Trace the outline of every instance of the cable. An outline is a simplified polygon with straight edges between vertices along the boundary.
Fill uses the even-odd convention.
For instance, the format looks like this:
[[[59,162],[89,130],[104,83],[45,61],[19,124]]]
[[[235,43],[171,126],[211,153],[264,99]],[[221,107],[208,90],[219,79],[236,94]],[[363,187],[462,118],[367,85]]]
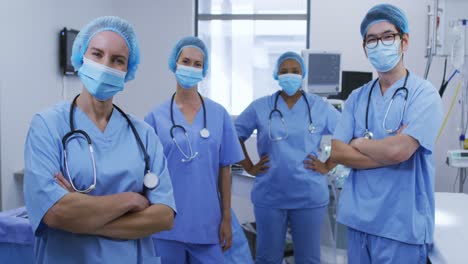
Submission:
[[[458,180],[460,173],[460,169],[457,169],[457,174],[453,184],[453,192],[457,192],[456,189],[456,184]]]
[[[433,55],[432,54],[432,48],[430,47],[428,51],[428,57],[427,59],[425,71],[424,78],[425,79],[427,80],[429,72],[431,67]]]
[[[66,93],[65,84],[65,75],[63,75],[62,78],[62,98],[63,100],[67,100],[67,98],[65,97],[67,97]]]
[[[463,192],[465,182],[467,177],[466,172],[466,170],[463,175],[459,176],[461,177],[460,187],[460,191]],[[464,167],[463,169],[465,169]]]
[[[460,80],[457,85],[456,91],[451,103],[449,110],[446,115],[446,117],[445,117],[441,127],[440,128],[437,136],[436,141],[437,142],[445,126],[452,111],[457,98],[460,91],[461,84],[462,80]]]
[[[441,85],[439,91],[440,96],[442,97],[446,87],[445,82],[446,73],[447,67],[447,62],[448,58],[446,57],[445,56],[444,67],[443,76]]]
[[[439,91],[440,96],[442,97],[445,91],[445,90],[449,83],[452,79],[457,73],[461,73],[460,72],[457,68],[451,75],[447,81],[443,82]]]
[[[465,127],[463,131],[463,135],[466,135],[468,131],[468,119],[465,125]],[[465,89],[466,92],[468,89],[468,83]]]

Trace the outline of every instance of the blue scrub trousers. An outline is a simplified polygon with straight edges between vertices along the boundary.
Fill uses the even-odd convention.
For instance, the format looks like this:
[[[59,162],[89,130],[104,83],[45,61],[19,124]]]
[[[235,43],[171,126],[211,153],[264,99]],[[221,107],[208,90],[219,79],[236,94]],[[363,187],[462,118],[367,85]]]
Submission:
[[[254,210],[256,221],[257,238],[256,243],[256,255],[255,264],[278,264],[282,263],[284,253],[285,237],[289,221],[291,229],[294,248],[294,258],[296,264],[301,264],[320,263],[320,231],[324,216],[327,206],[315,208],[299,209],[280,209],[255,206]]]
[[[161,264],[220,264],[224,263],[224,258],[222,250],[220,244],[199,244],[185,243],[177,241],[172,240],[156,239],[155,245],[156,251],[156,255],[161,258]]]
[[[427,258],[427,245],[409,244],[390,239],[369,234],[350,228],[348,228],[348,264],[366,264],[370,263],[387,264],[426,264]]]

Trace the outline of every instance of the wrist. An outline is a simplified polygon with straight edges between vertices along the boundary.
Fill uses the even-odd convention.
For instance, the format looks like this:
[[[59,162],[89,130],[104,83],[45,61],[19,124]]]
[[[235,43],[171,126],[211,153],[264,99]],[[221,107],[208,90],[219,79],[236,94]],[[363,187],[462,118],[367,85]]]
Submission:
[[[125,199],[126,203],[125,204],[127,211],[130,211],[136,209],[138,206],[138,199],[137,195],[139,194],[132,192],[124,192],[123,195],[125,195]]]
[[[231,221],[231,219],[232,217],[230,208],[226,210],[223,210],[222,215],[222,220]]]
[[[244,166],[244,170],[247,171],[251,171],[254,166],[255,165],[251,162],[249,163]]]
[[[359,138],[355,140],[354,144],[354,148],[358,150],[359,151],[361,151],[363,146],[368,139],[364,138]]]

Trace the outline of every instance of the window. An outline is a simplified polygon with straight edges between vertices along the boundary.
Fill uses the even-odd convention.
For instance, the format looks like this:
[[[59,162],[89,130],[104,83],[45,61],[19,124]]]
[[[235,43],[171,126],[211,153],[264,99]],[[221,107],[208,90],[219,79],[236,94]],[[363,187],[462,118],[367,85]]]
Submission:
[[[310,0],[195,0],[196,11],[195,22],[195,34],[204,41],[210,53],[210,67],[208,75],[199,87],[200,92],[221,104],[233,115],[238,115],[255,99],[270,94],[280,88],[272,76],[277,58],[285,51],[294,51],[299,53],[308,47],[308,40],[309,12]]]

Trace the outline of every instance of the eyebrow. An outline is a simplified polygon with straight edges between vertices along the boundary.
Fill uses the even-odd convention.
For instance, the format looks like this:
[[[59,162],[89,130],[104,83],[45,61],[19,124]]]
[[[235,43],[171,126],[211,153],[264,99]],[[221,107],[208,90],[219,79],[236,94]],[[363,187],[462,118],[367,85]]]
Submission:
[[[103,53],[104,52],[100,49],[93,47],[92,47],[89,49]]]
[[[115,58],[121,58],[125,60],[127,60],[127,56],[120,54],[113,54],[112,57]],[[96,51],[102,53],[104,53],[104,51],[98,48],[94,47],[90,47],[91,50]]]
[[[188,60],[192,60],[196,62],[203,63],[203,60],[193,59],[189,57],[185,56],[180,58],[183,60],[187,59]]]
[[[118,58],[122,59],[126,61],[127,59],[127,57],[123,55],[117,55],[119,54],[115,55],[112,55],[113,58]]]
[[[380,34],[381,35],[383,35],[389,33],[398,33],[393,31],[394,30],[388,29],[390,30],[387,30]],[[365,37],[370,37],[370,36],[374,37],[380,35],[378,34],[370,34]]]

